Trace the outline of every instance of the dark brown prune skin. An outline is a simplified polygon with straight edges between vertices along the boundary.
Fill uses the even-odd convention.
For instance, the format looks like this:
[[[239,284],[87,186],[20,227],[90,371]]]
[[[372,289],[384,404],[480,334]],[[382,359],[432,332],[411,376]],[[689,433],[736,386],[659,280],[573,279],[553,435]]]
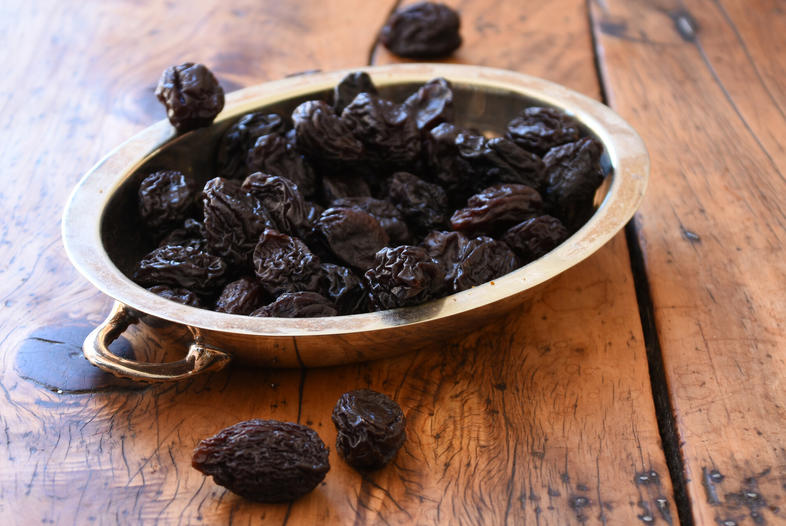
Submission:
[[[350,174],[342,175],[325,174],[322,179],[322,196],[325,203],[329,204],[338,199],[353,197],[371,197],[371,191],[367,182],[360,176]]]
[[[364,270],[370,267],[374,262],[375,254],[389,242],[388,236],[377,220],[372,215],[354,208],[330,208],[324,211],[317,222],[316,226],[324,237],[333,253],[342,261],[356,268]]]
[[[235,424],[200,442],[193,452],[192,467],[213,478],[216,483],[243,497],[260,502],[281,502],[294,500],[313,490],[324,478],[330,468],[328,451],[323,442],[314,430],[302,425],[277,421],[256,419]]]
[[[471,143],[470,137],[476,137],[475,141],[482,144],[483,138],[479,136],[475,136],[448,123],[442,123],[431,130],[426,136],[426,156],[429,174],[434,181],[444,188],[447,193],[450,204],[454,208],[462,205],[470,195],[474,193],[480,182],[480,178],[469,161],[462,156],[457,145],[457,140],[465,147]],[[463,136],[459,141],[459,135]]]
[[[261,172],[286,178],[295,183],[302,194],[306,197],[314,195],[318,187],[317,177],[313,169],[304,156],[296,151],[294,145],[289,142],[286,137],[278,134],[262,135],[255,141],[250,149],[245,153],[246,157],[247,175],[254,172]]]
[[[555,108],[537,107],[529,107],[508,123],[506,137],[513,141],[525,150],[535,153],[541,156],[545,154],[553,147],[578,140],[579,136],[579,125],[577,121],[560,110]]]
[[[446,5],[429,2],[422,2],[397,11],[392,14],[381,31],[379,39],[386,48],[397,55],[409,58],[439,58],[448,56],[461,45],[462,41],[459,31],[460,21],[458,13]]]
[[[287,178],[257,172],[248,176],[242,184],[241,189],[258,199],[266,210],[268,215],[272,220],[278,231],[291,235],[301,236],[310,231],[311,225],[307,218],[309,212],[304,198],[295,184]]]
[[[332,301],[338,309],[339,314],[344,315],[361,313],[368,311],[368,296],[364,283],[361,278],[355,275],[350,268],[323,262],[322,267],[323,272],[322,287],[323,294]]]
[[[333,107],[336,114],[340,115],[346,106],[350,104],[359,93],[369,93],[376,96],[379,93],[370,77],[366,72],[353,72],[344,77],[336,86],[333,93]]]
[[[543,204],[540,194],[534,189],[526,185],[508,184],[500,184],[485,189],[479,193],[470,197],[467,202],[467,207],[455,211],[451,218],[451,224],[454,230],[472,234],[481,233],[491,235],[504,230],[512,225],[540,214]]]
[[[203,295],[209,295],[222,285],[224,276],[227,270],[227,265],[221,258],[193,248],[188,246],[166,246],[155,249],[144,257],[137,265],[133,278],[138,283],[144,286],[167,285],[174,287],[181,287]]]
[[[392,244],[405,244],[411,240],[411,234],[404,218],[401,213],[391,202],[370,197],[348,197],[334,200],[331,204],[332,207],[342,207],[355,208],[363,211],[373,216],[387,233]]]
[[[505,243],[484,236],[468,240],[456,266],[452,284],[452,292],[459,292],[484,283],[504,275],[518,268],[520,263],[517,257]]]
[[[149,291],[159,296],[175,302],[184,305],[200,308],[202,307],[201,302],[196,294],[184,288],[173,288],[163,285],[157,285],[146,289]]]
[[[218,176],[230,179],[242,179],[254,171],[264,171],[259,168],[248,171],[246,157],[248,152],[254,145],[258,138],[269,134],[280,135],[285,131],[285,123],[281,115],[275,114],[268,114],[261,112],[245,114],[234,124],[229,128],[220,141],[217,154]]]
[[[544,196],[548,204],[551,215],[557,216],[570,231],[575,231],[589,219],[593,212],[593,200],[595,192],[602,182],[604,177],[599,162],[603,147],[597,140],[586,136],[578,141],[553,148],[545,156],[547,182]]]
[[[210,125],[218,113],[224,108],[224,91],[210,70],[202,64],[185,63],[180,65],[170,67],[164,71],[158,83],[155,93],[157,97],[166,108],[168,119],[178,132],[183,132]]]
[[[260,317],[301,318],[324,317],[337,316],[339,312],[335,304],[320,294],[313,292],[282,293],[275,301],[252,312],[249,316]]]
[[[452,291],[458,264],[465,255],[465,248],[470,239],[460,232],[452,231],[432,231],[421,241],[421,246],[426,250],[433,261],[441,267],[445,275],[446,290]]]
[[[423,233],[431,230],[443,228],[448,222],[448,200],[445,191],[438,185],[429,183],[412,174],[405,172],[397,172],[390,179],[388,190],[390,200],[401,212],[416,232]]]
[[[193,210],[198,189],[193,181],[182,173],[174,170],[166,170],[152,173],[141,181],[138,191],[139,213],[145,225],[154,232],[159,232],[183,222]]]
[[[203,223],[190,218],[185,220],[182,226],[171,231],[159,242],[158,247],[171,246],[190,246],[201,251],[207,251],[207,245],[205,229]]]
[[[425,249],[415,246],[404,245],[394,248],[384,248],[376,254],[373,266],[364,275],[371,302],[376,310],[382,310],[421,304],[436,297],[443,291],[444,271],[438,264],[432,261]]]
[[[321,274],[320,261],[300,239],[291,237],[272,229],[265,229],[260,237],[253,254],[253,263],[256,275],[260,283],[266,292],[273,296],[286,292],[313,291],[318,291]]]
[[[488,186],[499,182],[508,183],[524,184],[539,190],[545,185],[545,166],[542,160],[536,155],[521,148],[511,141],[504,138],[494,138],[486,141],[486,147],[482,152],[480,157],[470,161]]]
[[[451,83],[443,78],[435,78],[423,85],[413,94],[405,100],[404,105],[414,120],[419,130],[429,130],[444,122],[449,122],[453,120],[453,95]]]
[[[262,304],[265,298],[264,291],[261,285],[253,278],[247,277],[243,277],[226,285],[220,295],[216,302],[214,310],[218,312],[233,314],[248,315]]]
[[[355,137],[350,129],[333,111],[324,101],[308,101],[299,105],[293,112],[292,117],[294,125],[297,149],[302,153],[310,158],[328,163],[343,162],[353,163],[361,159],[364,152],[363,144]]]
[[[543,215],[525,221],[510,228],[504,235],[502,239],[521,259],[523,264],[529,263],[551,251],[569,237],[569,232],[559,219],[548,215]]]
[[[332,412],[331,417],[337,431],[336,448],[348,464],[359,470],[372,470],[381,468],[391,461],[406,440],[406,419],[399,405],[384,394],[368,389],[362,389],[345,393],[339,399]]]

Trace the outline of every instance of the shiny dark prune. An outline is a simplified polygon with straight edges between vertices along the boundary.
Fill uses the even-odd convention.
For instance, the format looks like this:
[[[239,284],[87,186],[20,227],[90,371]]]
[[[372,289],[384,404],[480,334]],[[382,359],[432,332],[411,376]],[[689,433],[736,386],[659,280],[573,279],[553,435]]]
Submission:
[[[322,266],[323,274],[322,291],[338,308],[339,314],[344,315],[366,312],[368,308],[368,297],[364,283],[361,278],[355,275],[350,268],[323,262]]]
[[[169,121],[179,132],[183,132],[210,125],[218,113],[224,108],[224,91],[210,70],[202,64],[185,63],[180,65],[171,67],[165,70],[160,78],[155,93],[157,97],[166,108]]]
[[[227,266],[221,258],[193,248],[188,246],[166,246],[155,249],[145,256],[137,265],[133,277],[136,282],[144,286],[166,285],[185,288],[199,294],[209,295],[222,285]]]
[[[311,230],[311,225],[308,219],[309,210],[306,205],[305,201],[297,186],[290,180],[286,178],[257,172],[248,176],[243,182],[241,189],[259,200],[276,227],[277,231],[291,235],[301,236]]]
[[[265,229],[260,237],[253,253],[253,263],[256,275],[263,288],[272,296],[276,296],[284,292],[318,291],[321,274],[320,261],[300,239],[288,236],[273,229]]]
[[[200,308],[202,307],[201,302],[196,294],[189,290],[182,288],[174,288],[163,285],[157,285],[146,289],[149,291],[159,296],[175,302],[184,305]]]
[[[540,215],[543,205],[541,196],[536,190],[526,185],[508,184],[499,184],[485,189],[469,198],[466,207],[455,211],[450,220],[453,229],[467,233],[474,234],[480,233],[492,235],[526,219]]]
[[[460,25],[460,19],[458,13],[448,6],[431,2],[421,2],[397,11],[390,16],[380,34],[379,40],[390,51],[402,57],[426,59],[446,57],[461,45],[462,41],[459,31]]]
[[[159,247],[170,246],[190,246],[201,251],[207,251],[207,245],[205,229],[203,223],[190,218],[184,221],[183,226],[170,231],[167,235],[162,238],[158,245]]]
[[[470,161],[487,185],[500,182],[507,183],[525,184],[539,190],[545,184],[545,165],[538,156],[521,148],[511,141],[504,138],[495,138],[488,140],[480,156]]]
[[[315,431],[299,424],[256,419],[235,424],[200,442],[193,452],[192,466],[204,474],[212,477],[216,483],[243,497],[260,502],[281,502],[294,500],[313,490],[324,478],[330,468],[328,450]]]
[[[585,137],[578,141],[553,148],[545,156],[547,182],[544,196],[552,216],[558,217],[569,230],[575,231],[593,214],[593,200],[595,192],[602,182],[604,177],[599,162],[603,146],[593,138]]]
[[[370,299],[376,310],[382,310],[421,304],[438,296],[443,290],[444,270],[432,260],[424,248],[415,246],[403,245],[395,248],[383,248],[376,254],[373,266],[364,275]]]
[[[285,136],[277,134],[262,135],[256,140],[246,154],[245,161],[248,171],[246,175],[257,171],[286,178],[295,183],[302,194],[306,197],[314,195],[318,186],[317,177],[313,169],[304,156],[296,151],[294,145],[289,142]]]
[[[423,240],[420,245],[427,251],[432,260],[441,267],[445,275],[446,290],[452,291],[458,264],[464,256],[466,246],[470,239],[461,232],[453,231],[431,231]]]
[[[299,151],[310,158],[330,163],[339,162],[356,162],[362,158],[364,151],[362,143],[357,139],[344,121],[340,119],[324,101],[308,101],[301,104],[293,111],[292,118],[294,123],[296,146]]]
[[[373,216],[387,233],[392,244],[405,244],[411,240],[411,234],[403,216],[396,206],[388,201],[377,199],[370,197],[348,197],[334,200],[331,204],[332,207],[346,207],[359,209]]]
[[[331,175],[325,174],[322,179],[322,196],[325,203],[329,204],[338,199],[352,197],[371,197],[371,191],[366,181],[360,176],[350,174],[342,175]]]
[[[389,240],[388,235],[373,216],[361,210],[354,208],[329,208],[323,212],[318,221],[316,226],[324,237],[333,253],[342,261],[361,270],[365,270],[373,264],[375,255],[380,249],[388,244]]]
[[[339,311],[333,303],[322,295],[315,292],[306,292],[286,293],[282,294],[270,304],[259,308],[251,312],[250,316],[259,317],[300,318],[323,317],[329,317],[338,315]]]
[[[334,89],[333,96],[333,107],[336,114],[340,115],[346,106],[350,104],[359,93],[369,93],[376,96],[378,92],[369,75],[365,72],[353,72],[344,77]]]
[[[233,314],[247,315],[260,306],[264,300],[264,291],[261,285],[254,279],[250,277],[243,277],[226,285],[216,301],[214,310],[218,312]]]
[[[506,136],[524,149],[542,156],[548,152],[552,147],[575,141],[579,138],[579,125],[577,121],[560,110],[555,108],[539,107],[529,107],[508,123]]]
[[[448,221],[448,201],[445,191],[438,185],[429,183],[412,174],[405,172],[397,172],[390,179],[388,191],[390,200],[400,211],[417,232],[422,233],[444,227]]]
[[[170,228],[184,221],[194,208],[195,200],[198,190],[193,181],[181,172],[174,170],[166,170],[152,173],[141,181],[138,191],[138,204],[139,212],[143,222],[151,231],[158,232]]]
[[[529,263],[551,251],[569,237],[569,232],[558,218],[547,215],[543,215],[525,221],[510,228],[504,235],[502,239],[521,259],[523,264]]]
[[[384,394],[367,389],[346,392],[339,398],[332,412],[331,418],[337,430],[336,448],[347,463],[359,470],[372,470],[381,468],[391,461],[406,440],[406,419],[399,405]]]
[[[418,129],[423,130],[429,130],[441,123],[453,121],[453,95],[451,83],[443,78],[435,78],[423,85],[413,94],[405,100],[404,105],[414,120]]]
[[[452,292],[459,292],[495,279],[508,273],[519,267],[520,263],[517,257],[509,247],[504,243],[485,236],[481,236],[468,240],[464,247],[454,272],[452,287]]]
[[[217,156],[218,176],[230,179],[242,179],[254,171],[266,171],[260,168],[248,170],[246,158],[247,153],[254,145],[258,138],[269,134],[280,135],[285,131],[285,123],[281,115],[275,114],[267,114],[263,112],[256,112],[244,115],[228,129],[219,142]]]
[[[444,188],[447,193],[451,206],[455,207],[460,206],[475,191],[480,179],[469,161],[460,155],[456,140],[462,135],[461,143],[465,145],[469,142],[469,137],[462,137],[466,135],[471,135],[449,123],[442,123],[431,130],[426,136],[426,155],[430,176],[437,183]],[[482,137],[476,135],[478,141],[483,141]]]

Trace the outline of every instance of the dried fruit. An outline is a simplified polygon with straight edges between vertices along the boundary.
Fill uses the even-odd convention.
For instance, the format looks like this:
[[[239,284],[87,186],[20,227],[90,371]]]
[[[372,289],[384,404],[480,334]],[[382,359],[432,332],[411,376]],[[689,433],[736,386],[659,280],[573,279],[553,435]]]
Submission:
[[[323,296],[315,292],[297,292],[282,294],[273,302],[252,312],[249,316],[262,317],[302,318],[317,317],[328,317],[337,315],[338,311],[335,305],[329,300]]]
[[[224,91],[210,70],[202,64],[185,63],[180,65],[171,67],[164,71],[158,83],[155,93],[157,97],[166,108],[168,119],[178,132],[183,132],[210,125],[218,113],[224,108]]]
[[[543,215],[525,221],[510,228],[503,236],[503,241],[514,250],[521,259],[524,265],[548,253],[568,238],[569,233],[560,220],[548,215]]]
[[[524,149],[542,156],[548,152],[552,147],[578,140],[580,127],[577,121],[560,110],[554,108],[540,107],[529,107],[508,123],[506,136]]]
[[[265,229],[259,239],[253,253],[253,262],[257,278],[266,292],[275,297],[284,292],[318,291],[321,275],[320,261],[300,239],[289,236],[272,229]]]
[[[197,189],[193,181],[181,172],[173,170],[153,172],[141,181],[138,192],[139,212],[143,222],[150,230],[157,232],[171,228],[184,221],[194,208]]]
[[[438,185],[429,183],[412,174],[405,172],[398,172],[391,177],[388,191],[390,199],[414,228],[416,232],[421,233],[444,227],[448,221],[448,201],[445,191]]]
[[[585,137],[578,141],[553,148],[545,157],[547,182],[544,195],[552,215],[558,217],[570,230],[575,231],[589,218],[593,210],[593,198],[596,190],[603,181],[603,174],[599,163],[603,146],[593,138]]]
[[[311,225],[308,219],[309,210],[306,205],[305,201],[297,186],[287,178],[265,174],[258,172],[248,176],[242,184],[241,189],[259,200],[278,231],[291,235],[302,235],[311,229]]]
[[[422,247],[404,245],[394,248],[383,248],[376,254],[373,265],[364,275],[372,305],[378,310],[402,307],[420,304],[437,297],[443,291],[444,271],[438,264],[432,261],[428,253]]]
[[[391,15],[380,33],[380,40],[384,46],[397,55],[409,58],[441,58],[449,55],[462,44],[462,40],[459,33],[460,21],[458,13],[446,5],[429,2],[422,2],[397,11]]]
[[[502,276],[514,270],[519,267],[519,260],[510,248],[504,243],[485,236],[481,236],[469,240],[463,248],[453,274],[452,287],[452,292],[459,292],[484,283]]]
[[[500,184],[485,189],[481,192],[469,198],[467,202],[467,207],[456,211],[451,218],[452,227],[456,230],[468,233],[480,233],[492,235],[512,225],[532,217],[539,215],[543,204],[540,194],[534,189],[528,186],[513,184]]]
[[[334,89],[333,96],[333,107],[336,114],[340,116],[344,108],[352,102],[359,93],[368,93],[376,96],[378,92],[369,75],[365,72],[353,72],[344,77]]]
[[[227,270],[227,265],[221,258],[196,249],[190,246],[166,246],[155,249],[144,257],[138,264],[134,273],[134,280],[143,286],[150,287],[157,285],[167,285],[178,288],[184,288],[200,294],[209,295],[222,285],[224,276]]]
[[[451,83],[443,78],[437,78],[428,82],[418,89],[416,93],[407,98],[404,104],[419,130],[428,130],[444,122],[449,122],[453,120],[453,95]]]
[[[149,291],[159,296],[180,304],[199,308],[202,307],[201,303],[197,295],[187,289],[181,288],[173,288],[162,285],[157,285],[146,289]]]
[[[226,285],[216,301],[214,311],[232,314],[248,315],[262,304],[264,298],[264,291],[262,287],[254,278],[248,277],[243,277]]]
[[[347,197],[334,200],[331,204],[332,207],[346,207],[361,210],[373,216],[388,235],[392,244],[404,244],[410,241],[411,235],[406,222],[400,211],[391,202],[369,197]]]
[[[299,105],[293,112],[292,116],[296,137],[296,146],[300,152],[315,160],[329,163],[334,162],[355,162],[362,159],[363,151],[363,145],[354,135],[345,122],[339,118],[324,101],[308,101]]]
[[[375,254],[388,243],[389,239],[387,234],[376,219],[372,215],[355,208],[330,208],[324,211],[317,222],[317,227],[324,237],[333,253],[345,263],[362,270],[369,268],[374,261]]]
[[[341,315],[362,313],[368,311],[368,295],[362,279],[354,274],[350,268],[328,263],[322,263],[323,276],[322,289],[324,294],[334,303]]]
[[[271,175],[279,176],[290,180],[296,185],[303,196],[308,197],[316,193],[318,186],[317,177],[313,169],[304,156],[297,152],[293,144],[289,142],[285,136],[278,134],[267,134],[259,137],[245,155],[245,162],[248,174],[255,172],[261,172]]]
[[[285,131],[285,123],[281,115],[275,114],[267,114],[263,112],[256,112],[244,115],[228,129],[219,142],[217,155],[218,175],[230,179],[242,179],[254,171],[265,171],[260,168],[248,170],[246,158],[247,153],[254,145],[258,138],[271,134],[278,136]]]

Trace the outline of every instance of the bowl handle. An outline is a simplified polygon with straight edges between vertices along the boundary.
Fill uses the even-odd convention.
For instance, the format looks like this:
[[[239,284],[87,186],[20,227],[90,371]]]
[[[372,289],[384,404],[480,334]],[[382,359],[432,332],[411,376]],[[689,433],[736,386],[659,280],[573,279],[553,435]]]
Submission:
[[[131,325],[137,323],[138,317],[125,305],[116,301],[107,319],[87,336],[83,345],[83,352],[88,361],[100,368],[117,376],[139,381],[156,382],[182,380],[207,371],[216,371],[224,367],[231,359],[230,355],[218,349],[205,345],[197,329],[190,328],[195,338],[185,358],[178,361],[166,363],[147,363],[126,359],[113,354],[107,346],[115,340]]]

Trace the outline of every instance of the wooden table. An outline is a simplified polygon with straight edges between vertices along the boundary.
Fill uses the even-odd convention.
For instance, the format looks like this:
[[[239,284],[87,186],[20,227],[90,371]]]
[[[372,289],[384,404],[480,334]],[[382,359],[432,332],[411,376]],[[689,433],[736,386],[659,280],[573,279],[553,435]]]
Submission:
[[[104,316],[112,303],[71,268],[60,243],[59,220],[69,191],[92,164],[126,138],[164,116],[152,90],[163,68],[192,59],[210,65],[227,91],[312,69],[328,70],[398,61],[374,41],[395,0],[292,1],[250,0],[176,2],[7,0],[0,9],[4,77],[0,84],[0,244],[2,251],[0,290],[0,523],[9,524],[291,523],[478,524],[689,524],[753,525],[786,523],[786,42],[786,5],[775,0],[555,0],[547,2],[447,1],[462,12],[464,44],[450,61],[507,68],[550,79],[608,103],[640,131],[652,155],[652,178],[646,201],[630,226],[590,259],[546,285],[531,307],[450,345],[377,362],[319,370],[254,370],[235,368],[180,384],[140,386],[113,380],[89,366],[79,352],[82,339]],[[361,477],[331,452],[332,469],[318,490],[291,505],[260,505],[237,498],[189,467],[194,443],[232,422],[257,417],[296,421],[313,426],[330,446],[335,438],[329,410],[342,391],[363,386],[386,392],[402,404],[408,419],[409,439],[390,467]]]

